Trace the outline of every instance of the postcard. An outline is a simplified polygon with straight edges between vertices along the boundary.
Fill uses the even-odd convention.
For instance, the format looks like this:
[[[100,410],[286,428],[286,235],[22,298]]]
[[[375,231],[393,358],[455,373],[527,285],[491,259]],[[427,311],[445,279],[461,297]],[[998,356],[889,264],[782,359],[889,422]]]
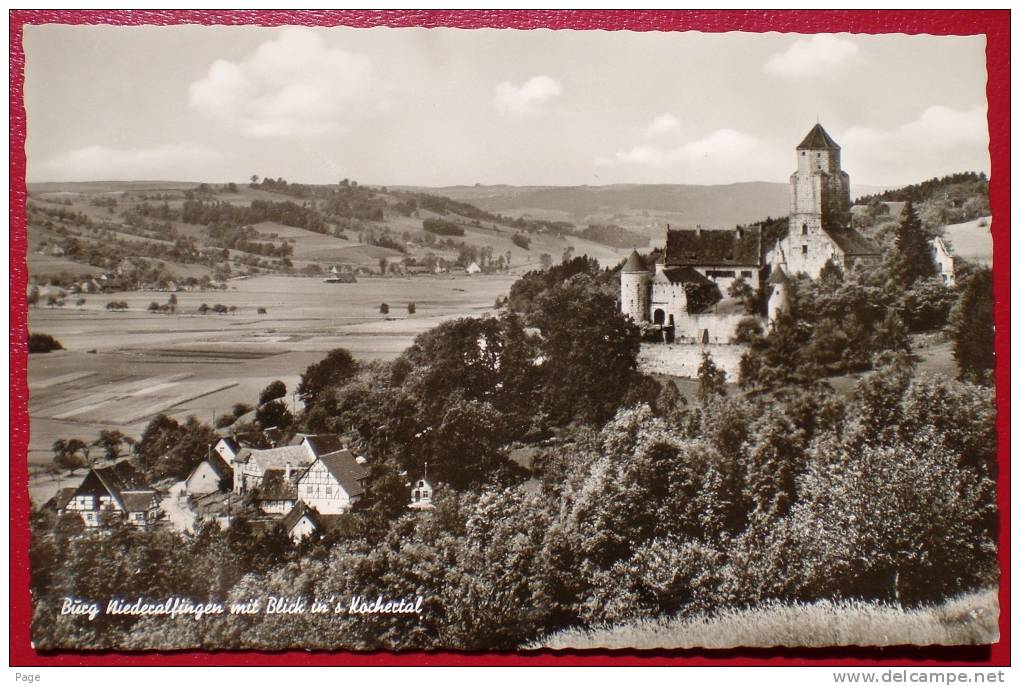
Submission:
[[[250,24],[226,13],[108,13],[91,19],[26,11],[19,20],[23,77],[12,97],[25,116],[11,139],[25,151],[11,211],[17,305],[12,314],[27,394],[11,460],[20,482],[29,604],[25,641],[38,656],[189,651],[290,651],[547,655],[559,652],[971,646],[984,661],[1000,636],[1000,523],[1005,501],[996,380],[996,328],[1008,324],[1008,197],[1008,168],[997,162],[992,54],[988,31],[910,33],[887,30],[797,30],[798,12],[776,30],[683,26],[684,13],[633,14],[650,25],[567,31],[572,13],[508,14],[502,27],[462,14],[248,13]],[[1008,13],[975,13],[978,26],[1007,25]]]

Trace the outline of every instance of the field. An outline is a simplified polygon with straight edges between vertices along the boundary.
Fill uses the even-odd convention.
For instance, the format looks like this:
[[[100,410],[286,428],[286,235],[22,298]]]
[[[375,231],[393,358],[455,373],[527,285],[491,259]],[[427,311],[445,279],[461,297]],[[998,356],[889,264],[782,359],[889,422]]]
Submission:
[[[393,359],[410,344],[414,336],[447,319],[491,313],[496,297],[508,294],[512,276],[364,278],[353,284],[327,284],[316,278],[263,276],[231,281],[228,291],[179,292],[177,315],[147,313],[149,302],[167,302],[168,293],[144,292],[87,295],[83,308],[34,306],[29,312],[29,330],[52,334],[67,350],[29,356],[30,467],[36,471],[52,459],[51,444],[58,438],[94,439],[102,428],[115,428],[136,438],[153,415],[163,412],[181,420],[192,414],[208,423],[238,402],[254,403],[259,390],[275,379],[282,379],[293,392],[302,371],[335,347],[345,347],[360,359]],[[33,479],[33,501],[45,500],[57,486],[47,480]],[[202,303],[237,307],[233,314],[197,314]],[[123,313],[104,309],[111,300],[125,300],[130,308]],[[381,315],[378,308],[383,301],[390,305],[390,315]],[[416,314],[408,315],[407,303],[416,303]]]
[[[999,608],[996,590],[991,589],[963,595],[936,606],[908,609],[874,602],[832,601],[787,605],[776,603],[744,610],[724,610],[715,615],[686,619],[648,619],[612,627],[565,630],[528,646],[529,649],[669,649],[797,646],[801,647],[929,645],[980,645],[997,641]]]
[[[945,227],[945,237],[951,244],[954,254],[972,262],[988,266],[992,266],[992,237],[991,233],[992,217],[986,217],[975,220],[958,224],[949,225]]]

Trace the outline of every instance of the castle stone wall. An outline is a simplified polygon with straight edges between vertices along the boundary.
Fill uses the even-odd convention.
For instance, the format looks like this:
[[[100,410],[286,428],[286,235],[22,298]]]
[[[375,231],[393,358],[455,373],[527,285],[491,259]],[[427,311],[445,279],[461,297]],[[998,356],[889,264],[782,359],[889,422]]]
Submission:
[[[701,361],[702,353],[706,351],[711,355],[715,365],[726,373],[726,382],[735,383],[739,380],[739,368],[740,358],[746,350],[746,346],[717,344],[702,345],[692,344],[667,344],[645,343],[641,345],[637,364],[642,372],[687,378],[696,378]]]
[[[726,314],[709,313],[694,315],[685,315],[676,321],[675,336],[676,342],[701,344],[704,340],[705,331],[708,331],[708,343],[713,344],[727,344],[735,333],[738,323],[748,315],[743,312]]]

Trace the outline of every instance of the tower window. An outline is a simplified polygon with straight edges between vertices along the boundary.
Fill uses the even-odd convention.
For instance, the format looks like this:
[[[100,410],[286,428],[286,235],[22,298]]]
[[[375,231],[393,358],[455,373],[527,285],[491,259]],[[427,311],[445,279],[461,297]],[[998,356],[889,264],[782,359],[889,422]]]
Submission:
[[[808,247],[807,245],[803,245],[802,248],[802,255],[805,255],[805,257],[808,253]]]
[[[802,235],[807,235],[808,232],[806,223],[803,223],[802,226]]]

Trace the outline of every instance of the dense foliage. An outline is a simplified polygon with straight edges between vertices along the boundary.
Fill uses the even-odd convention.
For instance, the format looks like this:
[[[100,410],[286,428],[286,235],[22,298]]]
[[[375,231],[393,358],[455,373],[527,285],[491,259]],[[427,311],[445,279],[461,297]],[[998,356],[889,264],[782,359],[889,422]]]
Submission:
[[[919,378],[899,359],[861,383],[850,401],[821,385],[752,399],[708,393],[697,407],[678,403],[638,404],[621,410],[605,425],[576,426],[538,462],[539,490],[509,480],[485,441],[457,426],[489,427],[480,433],[501,432],[493,402],[464,396],[424,410],[442,415],[451,454],[474,456],[474,479],[457,484],[444,473],[434,512],[420,515],[369,509],[351,516],[350,526],[328,538],[295,546],[276,529],[254,529],[241,518],[224,532],[210,525],[191,535],[116,529],[109,536],[75,536],[80,520],[36,521],[32,549],[35,612],[34,639],[39,647],[173,648],[194,647],[406,649],[410,648],[511,649],[557,629],[666,614],[684,616],[712,609],[837,597],[887,600],[914,605],[995,583],[994,398],[989,390],[959,382]],[[162,598],[175,594],[199,600],[235,601],[298,594],[347,604],[352,596],[424,597],[421,615],[301,614],[209,617],[198,622],[100,617],[92,623],[58,615],[63,595],[104,600],[112,596]],[[357,381],[346,387],[339,411],[352,419],[366,402],[379,411],[370,389]],[[441,381],[438,372],[408,360],[404,379],[429,387]],[[388,392],[388,404],[412,402],[410,387]],[[493,369],[481,355],[471,373],[483,383]],[[388,427],[388,440],[417,427]],[[501,322],[494,321],[483,330],[496,336]],[[385,488],[385,478],[376,474],[373,489]]]
[[[28,353],[46,353],[63,349],[62,344],[49,334],[41,333],[30,333],[28,340]]]

